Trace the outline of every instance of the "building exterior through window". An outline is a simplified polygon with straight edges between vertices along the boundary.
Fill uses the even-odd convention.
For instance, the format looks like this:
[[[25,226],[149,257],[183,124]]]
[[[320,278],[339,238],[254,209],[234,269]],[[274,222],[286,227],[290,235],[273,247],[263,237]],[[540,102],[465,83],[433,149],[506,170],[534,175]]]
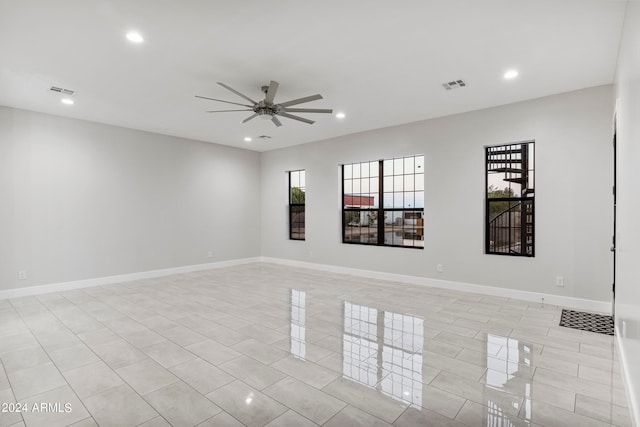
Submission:
[[[535,165],[534,141],[525,142],[485,147],[486,170],[485,219],[485,253],[492,254],[534,257],[535,251]]]
[[[417,248],[424,249],[424,155],[414,155],[405,157],[348,164],[342,165],[343,239],[343,243]]]

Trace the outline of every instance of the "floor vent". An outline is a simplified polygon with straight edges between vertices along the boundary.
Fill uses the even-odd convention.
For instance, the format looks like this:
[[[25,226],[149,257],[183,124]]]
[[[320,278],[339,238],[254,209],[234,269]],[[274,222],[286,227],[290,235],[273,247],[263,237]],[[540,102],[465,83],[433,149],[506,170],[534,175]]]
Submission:
[[[75,91],[59,87],[54,86],[52,86],[51,85],[50,90],[51,91],[71,96],[74,95]]]
[[[465,87],[468,85],[464,80],[456,80],[448,82],[442,84],[442,85],[446,90],[450,90],[458,88]]]
[[[614,336],[614,324],[612,316],[602,315],[591,313],[563,309],[559,326],[603,334]]]

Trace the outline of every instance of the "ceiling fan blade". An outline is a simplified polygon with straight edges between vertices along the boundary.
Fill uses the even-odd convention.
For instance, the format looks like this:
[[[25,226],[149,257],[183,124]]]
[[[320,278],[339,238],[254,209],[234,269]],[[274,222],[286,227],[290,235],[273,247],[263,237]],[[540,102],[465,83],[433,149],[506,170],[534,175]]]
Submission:
[[[242,123],[245,123],[254,118],[258,116],[258,114],[256,113],[242,121]]]
[[[279,106],[286,107],[316,100],[323,99],[322,95],[317,94],[315,95],[297,99],[278,104],[281,105]]]
[[[314,121],[304,118],[286,113],[287,112],[281,112],[277,115],[295,120],[311,124],[315,123]]]
[[[227,112],[231,112],[248,111],[254,111],[251,109],[236,109],[234,110],[216,110],[206,111],[208,113]]]
[[[278,127],[282,126],[282,123],[278,120],[276,116],[273,116],[271,120],[274,124]]]
[[[195,97],[204,99],[227,103],[237,105],[248,107],[252,107],[252,105],[241,104],[229,101],[222,100],[218,99],[201,96],[195,95]]]
[[[265,102],[269,103],[273,103],[277,90],[279,86],[279,82],[271,81],[265,97]]]
[[[295,112],[316,113],[331,113],[334,111],[331,109],[318,109],[298,108],[285,108],[284,112]]]
[[[232,92],[245,99],[249,101],[253,104],[257,104],[257,102],[245,95],[239,92],[223,83],[219,82],[217,82],[217,84]]]

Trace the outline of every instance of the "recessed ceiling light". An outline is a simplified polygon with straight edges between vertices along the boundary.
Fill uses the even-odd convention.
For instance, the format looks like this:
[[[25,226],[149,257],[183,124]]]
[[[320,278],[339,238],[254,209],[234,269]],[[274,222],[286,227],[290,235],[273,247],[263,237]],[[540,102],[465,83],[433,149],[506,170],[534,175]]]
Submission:
[[[74,101],[72,99],[68,98],[64,98],[60,100],[62,101],[61,102],[66,105],[73,105],[74,103]]]
[[[244,140],[246,142],[251,142],[252,140],[252,138],[250,137],[245,137]]]
[[[336,114],[336,118],[341,119],[345,118],[345,114],[342,112],[340,112]]]
[[[145,40],[144,39],[140,33],[133,31],[126,33],[126,38],[130,41],[134,43],[141,43]]]
[[[504,74],[504,78],[507,79],[512,79],[518,76],[518,71],[514,70],[509,70]]]

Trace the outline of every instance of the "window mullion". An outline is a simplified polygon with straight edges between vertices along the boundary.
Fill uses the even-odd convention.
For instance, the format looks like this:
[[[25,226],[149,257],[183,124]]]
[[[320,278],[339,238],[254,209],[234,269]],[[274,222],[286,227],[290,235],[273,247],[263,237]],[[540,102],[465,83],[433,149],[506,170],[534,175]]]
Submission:
[[[344,243],[346,240],[346,224],[347,226],[346,217],[345,194],[345,187],[344,183],[345,179],[345,175],[344,170],[345,166],[343,164],[341,167],[342,172],[342,176],[341,183],[342,189],[341,193],[342,193],[341,197],[342,213],[342,242]]]
[[[383,160],[379,160],[378,169],[378,185],[379,189],[378,194],[377,225],[378,239],[378,245],[384,245],[385,229],[384,231],[385,223],[384,210],[383,206],[384,188],[384,175]]]

